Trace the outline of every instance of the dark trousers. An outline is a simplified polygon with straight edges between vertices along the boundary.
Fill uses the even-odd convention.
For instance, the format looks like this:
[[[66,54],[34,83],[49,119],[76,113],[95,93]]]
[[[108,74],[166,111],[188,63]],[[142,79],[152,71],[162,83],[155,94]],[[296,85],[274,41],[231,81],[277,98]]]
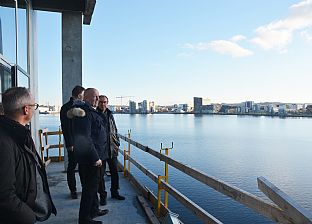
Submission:
[[[67,176],[67,180],[68,186],[71,192],[75,192],[77,191],[76,186],[75,170],[77,165],[77,162],[76,157],[73,151],[67,150],[68,154],[68,159]]]
[[[111,175],[111,185],[110,192],[111,190],[111,195],[115,195],[118,194],[119,184],[119,179],[117,167],[117,157],[113,157],[106,160],[106,161],[108,164]],[[104,176],[106,168],[106,163],[103,163],[103,165],[101,168],[100,174],[99,185],[98,193],[99,193],[101,198],[104,197],[106,198],[107,197],[107,193],[105,190],[105,183]]]
[[[99,168],[95,166],[79,164],[79,172],[82,188],[82,192],[80,204],[79,216],[79,220],[83,221],[86,220],[90,220],[94,214],[96,214],[99,209],[99,204],[97,195],[98,175]]]

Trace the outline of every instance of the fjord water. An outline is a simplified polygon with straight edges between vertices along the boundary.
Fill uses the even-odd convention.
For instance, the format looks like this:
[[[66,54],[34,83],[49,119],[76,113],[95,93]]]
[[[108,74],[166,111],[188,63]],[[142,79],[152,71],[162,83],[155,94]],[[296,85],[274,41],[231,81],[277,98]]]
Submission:
[[[170,157],[226,182],[267,200],[263,193],[257,188],[257,177],[262,176],[266,178],[286,193],[307,210],[312,212],[312,133],[310,129],[312,125],[312,119],[306,118],[291,118],[236,116],[203,115],[165,114],[142,115],[114,114],[120,134],[126,134],[128,129],[131,129],[131,138],[156,150],[160,150],[160,143],[170,147],[173,140],[175,148],[169,151]],[[269,220],[225,196],[216,192],[207,186],[187,176],[173,167],[169,167],[169,183],[196,203],[224,223],[272,223]],[[164,165],[159,160],[135,148],[131,147],[131,155],[157,175],[164,175]],[[183,223],[202,223],[199,219],[173,198],[169,196],[169,207],[173,212],[178,213]],[[58,129],[59,121],[57,116],[45,116],[40,116],[41,127],[47,127],[52,130]],[[132,165],[131,170],[139,180],[157,195],[156,185]],[[121,147],[125,149],[127,145],[123,143]]]

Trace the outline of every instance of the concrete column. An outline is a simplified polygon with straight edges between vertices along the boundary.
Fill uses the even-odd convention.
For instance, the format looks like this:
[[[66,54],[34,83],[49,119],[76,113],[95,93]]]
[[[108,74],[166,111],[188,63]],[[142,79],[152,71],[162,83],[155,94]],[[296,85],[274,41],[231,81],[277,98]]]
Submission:
[[[82,14],[78,12],[63,12],[62,15],[62,96],[63,104],[67,102],[70,98],[72,89],[77,85],[82,85]]]
[[[71,96],[71,92],[73,88],[77,85],[82,85],[82,14],[78,12],[63,12],[62,15],[62,98],[63,104],[67,102]],[[67,171],[68,161],[67,150],[65,148],[64,153],[64,167]]]

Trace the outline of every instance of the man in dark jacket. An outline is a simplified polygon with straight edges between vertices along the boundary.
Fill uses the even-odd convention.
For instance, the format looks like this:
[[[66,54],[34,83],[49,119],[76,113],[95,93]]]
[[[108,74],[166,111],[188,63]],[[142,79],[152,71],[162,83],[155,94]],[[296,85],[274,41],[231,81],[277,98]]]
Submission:
[[[99,91],[93,88],[89,88],[85,90],[84,97],[84,102],[74,102],[74,105],[72,109],[68,111],[68,115],[72,120],[73,129],[75,154],[79,165],[79,172],[82,188],[82,194],[80,203],[79,218],[79,223],[101,223],[103,222],[93,220],[94,217],[104,215],[108,213],[108,209],[100,210],[99,207],[97,193],[98,176],[99,169],[108,157],[108,153],[106,149],[107,139],[106,127],[99,113],[94,109],[98,106],[99,96]]]
[[[125,197],[120,195],[118,191],[119,187],[119,178],[117,168],[117,162],[118,150],[120,145],[119,138],[117,135],[117,129],[115,121],[112,112],[108,108],[108,96],[100,95],[99,98],[99,104],[97,110],[100,112],[103,119],[107,125],[108,140],[107,149],[109,156],[107,160],[111,176],[111,187],[110,189],[111,193],[111,197],[118,200],[125,200]],[[105,173],[105,164],[103,164],[100,175],[101,175],[98,192],[100,195],[100,204],[105,206],[106,202],[107,193],[105,190],[104,171]]]
[[[67,114],[68,110],[72,108],[74,101],[81,100],[83,100],[84,91],[85,89],[81,86],[75,86],[72,91],[72,96],[69,101],[62,106],[60,112],[60,118],[62,130],[66,147],[68,155],[67,177],[68,186],[70,190],[71,197],[72,199],[76,199],[78,198],[77,194],[76,183],[75,174],[75,170],[77,165],[77,161],[74,152],[73,141],[73,137],[71,131],[72,126],[71,121],[72,120],[67,117]]]
[[[0,116],[0,199],[0,223],[10,224],[13,223],[22,223],[29,224],[48,219],[51,213],[56,215],[56,211],[50,195],[45,168],[37,152],[29,130],[26,126],[30,121],[34,112],[38,107],[29,91],[23,87],[15,87],[5,91],[2,95],[2,102],[5,115]]]

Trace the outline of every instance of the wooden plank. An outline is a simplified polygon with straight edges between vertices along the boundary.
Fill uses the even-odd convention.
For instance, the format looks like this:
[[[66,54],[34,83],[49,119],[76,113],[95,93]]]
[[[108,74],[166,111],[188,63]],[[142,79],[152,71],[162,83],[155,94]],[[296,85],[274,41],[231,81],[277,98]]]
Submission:
[[[165,181],[161,181],[161,186],[169,193],[185,206],[187,208],[192,211],[195,215],[204,221],[204,223],[218,224],[222,224],[222,222],[220,221],[212,215],[199,206],[184,195],[181,193],[179,191],[169,184],[164,182]]]
[[[46,167],[50,164],[51,160],[50,158],[44,162],[45,167]]]
[[[157,218],[150,207],[148,203],[143,196],[139,196],[138,194],[137,198],[146,214],[149,220],[152,224],[160,224],[159,220]]]
[[[259,177],[257,178],[258,184],[258,188],[274,202],[281,208],[293,223],[312,224],[312,214],[306,210],[298,204],[285,193],[273,184],[263,177]]]
[[[48,133],[48,129],[46,128],[42,129],[41,130],[44,135],[47,131]]]
[[[152,149],[122,135],[118,134],[119,137],[125,141],[165,162],[186,174],[203,183],[221,193],[252,209],[270,219],[276,222],[285,223],[291,223],[283,213],[283,212],[279,207],[272,203],[267,202],[260,198],[250,193],[231,185],[212,176],[210,176],[203,172],[189,166],[164,155],[155,150]]]
[[[62,133],[62,131],[49,131],[45,133],[49,136],[52,135],[61,135]]]
[[[157,198],[150,189],[149,190],[146,186],[142,186],[135,178],[131,173],[127,172],[127,178],[137,191],[138,192],[142,194],[154,207],[155,208],[157,208]],[[169,211],[164,205],[161,201],[161,216],[166,216],[166,215]],[[123,171],[123,166],[118,160],[118,167],[120,167]]]
[[[61,145],[57,144],[53,144],[55,145],[50,145],[50,148],[57,148],[62,147],[60,148],[64,147],[64,144],[59,144]]]
[[[50,156],[49,159],[51,159],[51,162],[60,162],[59,157],[60,156]],[[61,159],[61,161],[64,161],[64,156],[62,156]]]
[[[164,183],[166,182],[161,181],[162,187],[179,201],[183,204],[189,209],[196,215],[206,223],[216,224],[220,224],[223,222],[221,222],[195,203],[193,202],[173,187],[171,185]],[[158,176],[156,175],[151,171],[146,168],[141,164],[133,159],[130,155],[126,157],[139,169],[146,175],[152,179],[155,183],[158,183]]]

